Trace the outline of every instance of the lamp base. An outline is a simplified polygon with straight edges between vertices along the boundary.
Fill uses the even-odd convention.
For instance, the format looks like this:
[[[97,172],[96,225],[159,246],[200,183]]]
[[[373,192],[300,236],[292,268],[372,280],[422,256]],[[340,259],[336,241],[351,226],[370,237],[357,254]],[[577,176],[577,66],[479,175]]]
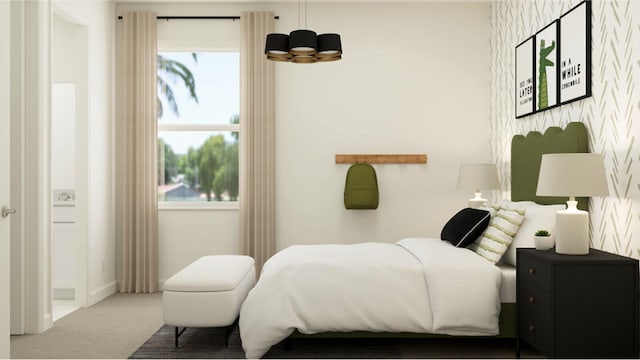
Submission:
[[[480,192],[475,192],[475,197],[468,200],[468,207],[471,208],[479,208],[479,207],[484,205],[488,200],[483,198]]]
[[[585,255],[589,254],[589,219],[588,212],[577,209],[577,202],[568,201],[568,209],[556,212],[556,245],[555,250],[557,254],[578,255]]]

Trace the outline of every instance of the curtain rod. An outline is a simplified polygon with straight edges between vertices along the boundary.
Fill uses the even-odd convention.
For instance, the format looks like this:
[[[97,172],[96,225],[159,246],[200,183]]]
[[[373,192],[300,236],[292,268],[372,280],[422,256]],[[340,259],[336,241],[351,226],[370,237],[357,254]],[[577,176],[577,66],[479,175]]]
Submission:
[[[186,19],[202,19],[223,20],[238,20],[242,17],[238,16],[157,16],[158,21],[159,20],[163,20]],[[124,17],[118,15],[117,19],[120,20]],[[274,16],[274,19],[278,20],[280,16]]]

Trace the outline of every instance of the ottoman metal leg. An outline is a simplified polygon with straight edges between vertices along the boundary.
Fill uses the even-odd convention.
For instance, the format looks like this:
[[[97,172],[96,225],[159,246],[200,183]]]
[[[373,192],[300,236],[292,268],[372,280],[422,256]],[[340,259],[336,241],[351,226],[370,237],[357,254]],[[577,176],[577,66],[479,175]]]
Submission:
[[[237,317],[232,324],[226,327],[225,330],[225,347],[228,347],[229,341],[229,339],[232,333],[234,328],[237,326],[239,319],[239,317]]]
[[[179,344],[179,340],[178,340],[180,336],[187,328],[188,327],[185,327],[181,330],[178,329],[180,328],[176,326],[175,329],[175,348],[178,348]]]

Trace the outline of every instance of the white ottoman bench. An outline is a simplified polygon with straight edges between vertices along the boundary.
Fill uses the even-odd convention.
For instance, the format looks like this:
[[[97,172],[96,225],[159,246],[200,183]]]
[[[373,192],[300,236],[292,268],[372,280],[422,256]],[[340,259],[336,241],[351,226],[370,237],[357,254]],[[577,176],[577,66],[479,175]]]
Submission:
[[[175,347],[178,348],[178,339],[187,327],[227,327],[227,334],[224,345],[228,346],[228,338],[239,314],[240,308],[248,293],[255,283],[255,274],[254,259],[248,256],[236,255],[214,255],[202,257],[184,268],[164,282],[163,305],[163,315],[165,324],[175,326]],[[184,327],[180,332],[179,327]]]

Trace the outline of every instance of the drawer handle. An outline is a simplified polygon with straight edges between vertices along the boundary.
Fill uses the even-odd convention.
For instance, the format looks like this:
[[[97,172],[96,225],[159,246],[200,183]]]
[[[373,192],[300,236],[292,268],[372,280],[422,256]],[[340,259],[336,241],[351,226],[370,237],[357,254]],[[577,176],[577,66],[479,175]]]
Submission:
[[[534,268],[529,268],[529,274],[532,275],[536,273],[536,269]]]
[[[532,297],[529,297],[529,303],[533,304],[534,302],[535,304],[536,300],[534,296],[530,296]]]
[[[535,333],[535,327],[534,325],[530,325],[529,328],[529,332],[531,333]]]

